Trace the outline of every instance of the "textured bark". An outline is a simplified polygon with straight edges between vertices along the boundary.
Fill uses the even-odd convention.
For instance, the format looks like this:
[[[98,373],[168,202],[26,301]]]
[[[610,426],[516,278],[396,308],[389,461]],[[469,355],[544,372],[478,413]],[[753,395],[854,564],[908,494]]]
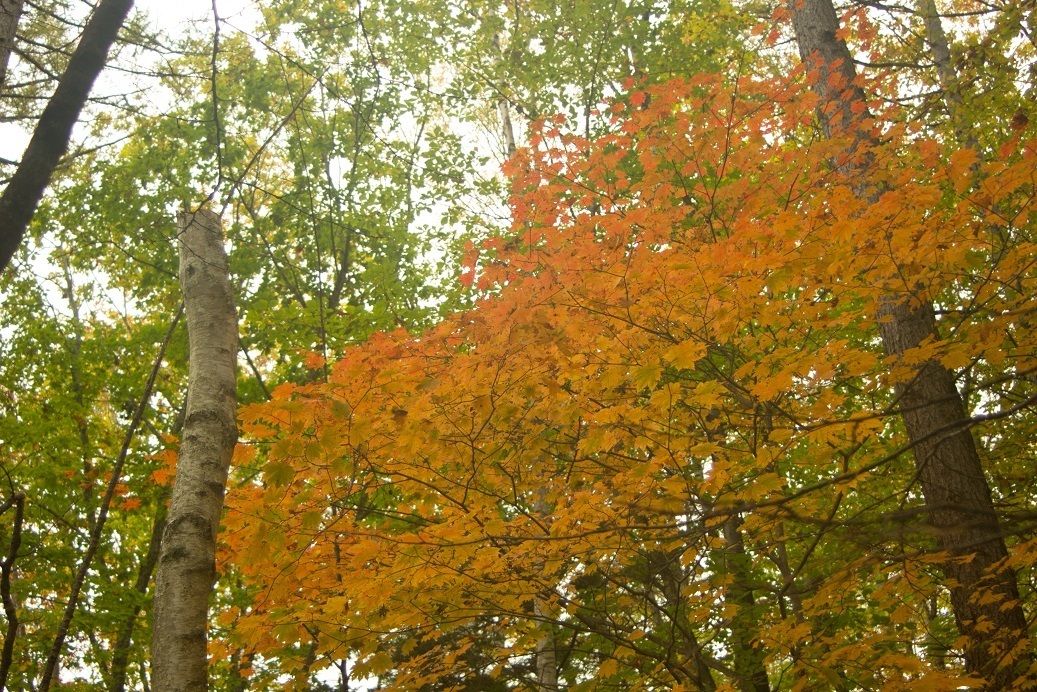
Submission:
[[[831,0],[789,0],[794,29],[801,59],[812,70],[817,70],[817,77],[811,85],[820,100],[819,119],[826,136],[830,137],[836,129],[847,129],[861,117],[853,112],[853,104],[865,101],[863,90],[855,83],[856,71],[849,49],[843,40],[835,38],[838,27],[838,18]],[[859,139],[869,138],[864,128],[854,128],[854,132]]]
[[[66,151],[72,130],[87,99],[93,83],[105,64],[110,49],[133,4],[132,0],[101,0],[87,24],[52,97],[43,112],[18,167],[0,198],[0,271],[6,268],[20,243],[45,189],[61,157]]]
[[[215,580],[215,550],[229,467],[237,436],[235,417],[236,385],[237,320],[218,215],[208,211],[180,214],[180,280],[183,292],[190,342],[190,372],[185,423],[173,492],[163,536],[156,579],[152,649],[152,687],[157,692],[208,690],[206,642],[209,597]]]
[[[2,95],[11,53],[12,53],[18,26],[23,6],[23,0],[0,0],[0,95]]]
[[[1014,668],[998,669],[1000,657],[1026,635],[1027,625],[1021,606],[1014,571],[1000,564],[1008,555],[981,462],[968,423],[968,417],[950,371],[931,361],[921,366],[912,381],[897,387],[903,419],[912,443],[919,482],[940,547],[954,557],[942,566],[950,587],[951,604],[959,631],[966,637],[965,654],[967,671],[987,678],[989,689],[1004,689],[1015,676]],[[885,300],[879,314],[890,319],[880,321],[880,332],[888,354],[902,354],[936,333],[931,305],[907,300]]]
[[[952,557],[942,565],[958,628],[965,638],[966,670],[987,680],[988,689],[1003,689],[1017,676],[1013,667],[999,667],[1000,656],[1026,635],[1026,621],[1020,605],[1015,573],[1003,564],[1008,554],[971,430],[970,421],[951,372],[936,362],[927,362],[917,368],[911,381],[897,386],[899,406],[916,461],[917,476],[940,548]],[[875,143],[863,120],[869,118],[862,90],[855,84],[856,70],[845,42],[837,38],[838,20],[831,0],[790,0],[796,37],[802,59],[820,74],[813,87],[820,98],[821,123],[827,135],[853,128],[854,145]],[[907,293],[890,293],[881,302],[877,317],[886,354],[899,356],[937,334],[933,309],[924,299]],[[857,193],[870,202],[877,201],[878,187],[869,184],[863,163],[846,165],[846,172],[861,176]],[[1029,658],[1019,662],[1020,670],[1027,669]]]

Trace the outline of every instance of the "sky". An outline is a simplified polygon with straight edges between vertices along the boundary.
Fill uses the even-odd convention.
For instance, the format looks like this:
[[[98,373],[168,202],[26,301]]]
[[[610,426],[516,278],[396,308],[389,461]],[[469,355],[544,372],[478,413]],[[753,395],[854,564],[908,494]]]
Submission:
[[[177,25],[194,20],[210,21],[212,17],[213,5],[212,0],[137,0],[135,4],[136,8],[154,18],[159,26],[166,27],[167,31],[172,32]],[[216,5],[219,15],[223,18],[232,19],[237,15],[248,12],[254,8],[257,3],[253,0],[217,0]]]

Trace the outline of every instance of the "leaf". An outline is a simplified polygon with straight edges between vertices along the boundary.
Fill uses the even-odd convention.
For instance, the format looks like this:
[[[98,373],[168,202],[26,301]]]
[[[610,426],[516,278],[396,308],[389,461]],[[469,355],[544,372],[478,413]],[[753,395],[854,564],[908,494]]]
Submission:
[[[672,347],[665,352],[664,359],[673,366],[681,369],[692,368],[706,353],[706,346],[694,340],[687,340]]]

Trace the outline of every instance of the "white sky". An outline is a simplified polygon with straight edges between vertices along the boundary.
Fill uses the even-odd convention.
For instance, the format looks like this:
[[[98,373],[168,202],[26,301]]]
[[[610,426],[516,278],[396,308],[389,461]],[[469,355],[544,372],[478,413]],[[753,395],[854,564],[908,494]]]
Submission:
[[[177,25],[185,22],[194,20],[211,21],[212,15],[212,0],[136,0],[135,7],[151,16],[158,26],[162,26],[168,31],[172,32]],[[255,0],[217,0],[216,4],[219,15],[223,18],[233,20],[235,16],[247,12],[256,6]]]

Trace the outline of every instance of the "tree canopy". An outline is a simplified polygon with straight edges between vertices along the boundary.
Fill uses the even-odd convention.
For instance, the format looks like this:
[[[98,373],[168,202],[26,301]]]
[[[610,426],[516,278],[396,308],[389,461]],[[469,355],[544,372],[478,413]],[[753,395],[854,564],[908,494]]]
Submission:
[[[918,0],[903,6],[686,0],[263,2],[246,12],[173,34],[150,27],[143,9],[123,26],[108,68],[0,286],[0,582],[5,628],[0,674],[8,688],[148,689],[154,580],[184,423],[189,357],[177,273],[177,210],[221,212],[238,319],[238,446],[231,466],[210,606],[208,679],[212,689],[590,690],[1025,689],[1034,682],[1035,478],[1037,146],[1028,117],[1036,77],[1033,3]],[[34,129],[88,21],[61,3],[25,4],[0,102],[5,118]],[[9,191],[30,157],[3,163]]]

